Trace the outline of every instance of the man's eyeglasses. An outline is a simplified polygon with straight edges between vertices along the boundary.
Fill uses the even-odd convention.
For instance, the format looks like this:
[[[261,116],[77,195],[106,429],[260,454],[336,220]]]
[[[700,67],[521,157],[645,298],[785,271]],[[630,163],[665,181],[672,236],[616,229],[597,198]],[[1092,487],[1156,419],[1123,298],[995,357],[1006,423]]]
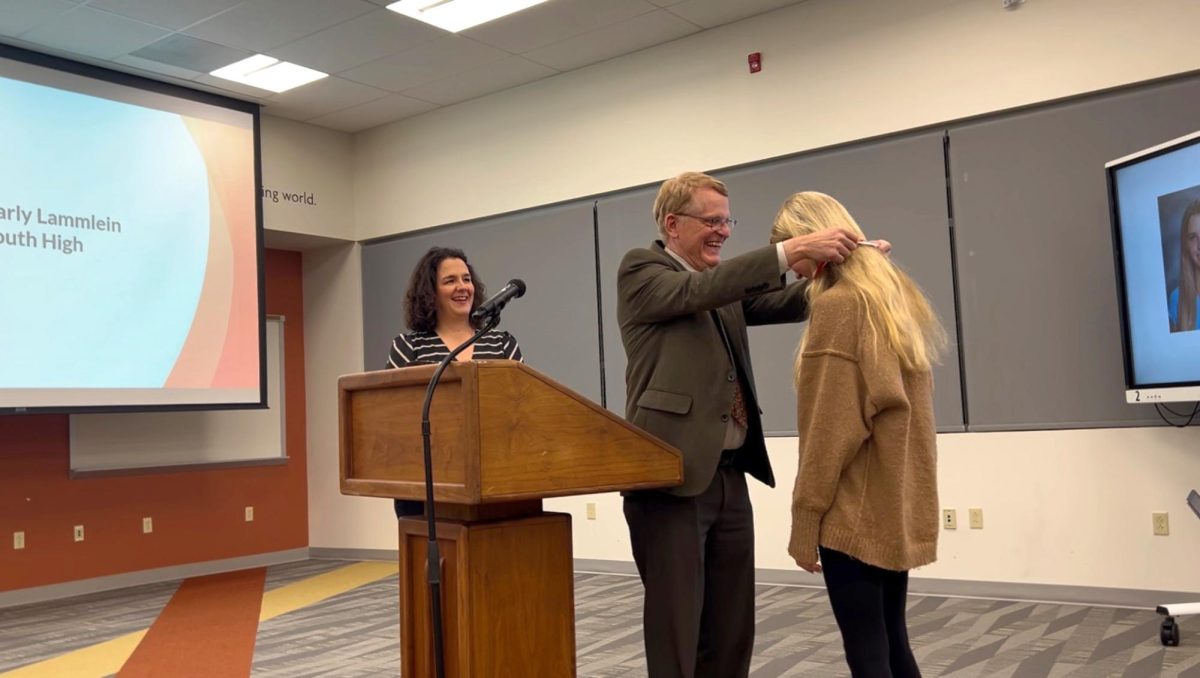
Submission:
[[[737,224],[737,220],[733,218],[719,217],[704,217],[682,213],[675,213],[679,216],[691,218],[701,222],[714,231],[720,229],[723,225],[727,225],[732,230]]]

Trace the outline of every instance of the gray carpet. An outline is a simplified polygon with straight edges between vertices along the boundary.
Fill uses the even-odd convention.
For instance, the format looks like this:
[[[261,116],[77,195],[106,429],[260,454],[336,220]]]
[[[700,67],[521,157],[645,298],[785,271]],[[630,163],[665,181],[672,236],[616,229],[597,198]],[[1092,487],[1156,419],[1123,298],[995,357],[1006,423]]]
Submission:
[[[1181,621],[1181,647],[1165,649],[1158,640],[1159,616],[1148,610],[921,596],[912,596],[909,605],[909,627],[915,653],[925,676],[1046,678],[1110,676],[1200,678],[1200,619],[1186,618]],[[396,578],[388,578],[260,624],[252,675],[256,678],[318,676],[398,676],[398,594]],[[147,627],[177,585],[157,584],[54,602],[0,610],[0,672]],[[837,629],[823,589],[762,585],[757,590],[756,644],[752,672],[754,678],[847,676]],[[577,674],[582,678],[645,677],[640,620],[641,586],[636,577],[582,573],[576,575]],[[267,589],[341,566],[336,561],[310,561],[268,568]]]

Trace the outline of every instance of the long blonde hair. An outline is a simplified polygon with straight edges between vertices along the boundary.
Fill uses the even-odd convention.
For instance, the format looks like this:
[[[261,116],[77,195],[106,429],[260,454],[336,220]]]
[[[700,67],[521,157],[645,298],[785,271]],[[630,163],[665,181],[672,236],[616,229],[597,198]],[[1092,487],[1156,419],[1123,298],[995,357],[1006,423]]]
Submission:
[[[810,303],[835,284],[847,286],[865,303],[867,328],[877,342],[881,336],[898,356],[903,367],[912,370],[929,370],[947,344],[947,335],[920,287],[882,252],[872,247],[862,246],[853,251],[842,264],[828,266],[809,283],[807,294]],[[796,236],[839,227],[864,240],[863,231],[842,204],[826,194],[808,191],[794,194],[783,204],[774,221],[771,240],[777,242]],[[796,363],[797,377],[801,358],[798,352]],[[798,350],[803,353],[804,341]]]
[[[1187,331],[1196,329],[1196,305],[1197,295],[1200,290],[1200,273],[1193,263],[1188,252],[1189,248],[1188,239],[1190,228],[1190,221],[1194,218],[1200,216],[1200,200],[1190,202],[1185,210],[1181,222],[1180,253],[1180,265],[1177,304],[1177,327],[1171,329],[1175,331]]]

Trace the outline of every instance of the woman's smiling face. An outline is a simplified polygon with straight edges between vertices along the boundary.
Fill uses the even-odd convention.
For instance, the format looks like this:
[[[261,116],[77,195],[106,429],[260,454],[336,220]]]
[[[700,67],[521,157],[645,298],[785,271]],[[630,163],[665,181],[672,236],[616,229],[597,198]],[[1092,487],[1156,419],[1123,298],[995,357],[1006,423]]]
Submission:
[[[437,274],[437,306],[439,322],[469,317],[474,296],[474,287],[468,267],[462,259],[448,258],[439,263]]]

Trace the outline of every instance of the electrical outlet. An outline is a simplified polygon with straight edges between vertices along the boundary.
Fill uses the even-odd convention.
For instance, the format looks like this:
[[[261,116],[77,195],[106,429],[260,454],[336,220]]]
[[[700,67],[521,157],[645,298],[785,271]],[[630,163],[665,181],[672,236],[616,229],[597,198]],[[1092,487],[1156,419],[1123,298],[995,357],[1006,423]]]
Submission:
[[[588,502],[586,505],[586,518],[589,520],[596,520],[596,504],[592,502]]]
[[[970,529],[983,529],[983,513],[981,508],[969,508],[969,525]]]
[[[13,550],[21,550],[25,548],[25,533],[22,531],[17,531],[13,533]]]
[[[957,524],[956,509],[943,509],[942,516],[942,522],[944,529],[952,530],[957,529]]]
[[[254,519],[254,506],[245,506],[245,522],[252,522]]]
[[[1153,528],[1153,534],[1157,536],[1169,536],[1169,518],[1167,512],[1156,512],[1152,514]]]
[[[84,541],[84,525],[75,525],[74,530],[73,537],[75,542],[80,542]]]
[[[142,520],[142,529],[144,534],[148,534],[153,532],[153,525],[151,517],[144,517]]]

